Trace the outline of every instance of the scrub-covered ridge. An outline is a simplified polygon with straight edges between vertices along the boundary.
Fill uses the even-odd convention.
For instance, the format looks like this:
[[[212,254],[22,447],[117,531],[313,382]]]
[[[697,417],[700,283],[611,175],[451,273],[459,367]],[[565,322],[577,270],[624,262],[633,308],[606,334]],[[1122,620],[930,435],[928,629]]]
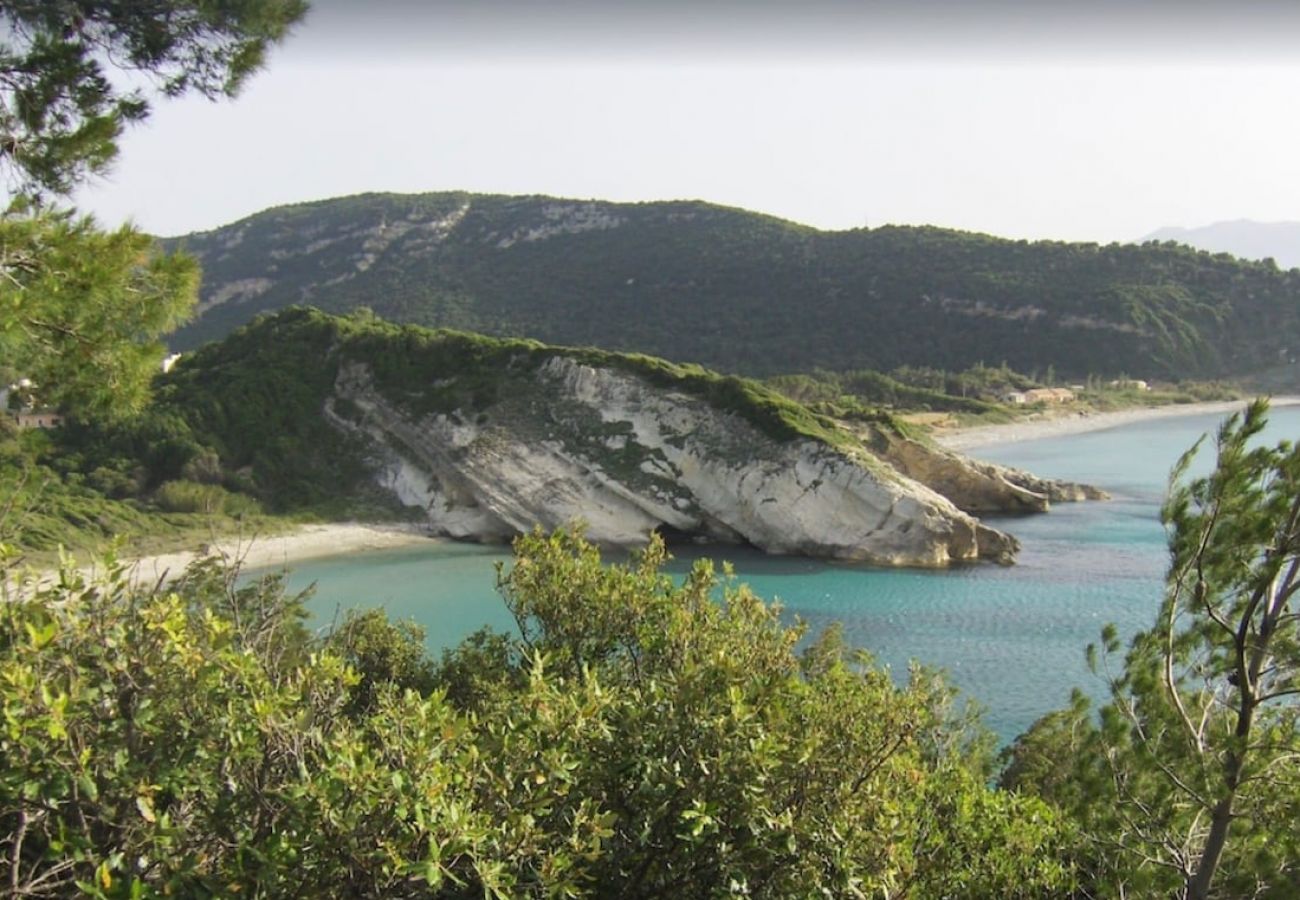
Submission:
[[[411,195],[369,194],[273,208],[226,226],[172,241],[201,260],[205,279],[198,317],[174,338],[180,348],[225,335],[260,313],[300,303],[343,314],[365,305],[391,321],[643,353],[753,376],[827,369],[891,371],[903,365],[953,370],[1004,362],[1018,372],[1053,370],[1078,380],[1091,375],[1174,381],[1244,376],[1293,361],[1300,328],[1300,273],[1167,243],[1109,244],[1011,240],[942,228],[896,226],[827,232],[749,211],[693,201],[626,203],[449,192]]]
[[[1054,499],[1077,499],[1084,491],[963,459],[907,436],[887,415],[853,432],[753,382],[645,357],[393,325],[366,316],[338,317],[296,308],[253,324],[180,364],[160,396],[218,449],[226,470],[245,470],[271,505],[290,509],[328,493],[384,489],[438,533],[466,539],[501,541],[539,525],[549,529],[581,519],[592,539],[607,545],[639,546],[655,532],[674,538],[750,544],[769,552],[851,559],[890,565],[940,566],[975,559],[1009,562],[1018,546],[1012,537],[980,523],[971,513],[1041,511]]]

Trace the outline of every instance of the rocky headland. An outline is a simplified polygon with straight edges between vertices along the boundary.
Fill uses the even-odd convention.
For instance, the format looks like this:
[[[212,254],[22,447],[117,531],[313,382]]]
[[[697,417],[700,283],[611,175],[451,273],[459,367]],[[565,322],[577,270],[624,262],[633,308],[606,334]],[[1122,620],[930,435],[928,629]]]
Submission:
[[[442,332],[296,310],[260,321],[185,365],[180,384],[217,395],[224,404],[240,403],[238,369],[266,364],[267,353],[292,354],[296,363],[276,376],[302,379],[278,392],[306,404],[304,417],[345,438],[368,482],[417,512],[433,533],[468,540],[503,541],[529,529],[583,522],[590,538],[605,545],[640,546],[655,532],[675,540],[747,544],[774,554],[797,554],[889,565],[935,567],[976,560],[1010,563],[1019,547],[1012,536],[979,522],[978,514],[1044,512],[1052,502],[1101,496],[1091,489],[972,461],[911,436],[886,416],[851,431],[751,382],[649,358]]]

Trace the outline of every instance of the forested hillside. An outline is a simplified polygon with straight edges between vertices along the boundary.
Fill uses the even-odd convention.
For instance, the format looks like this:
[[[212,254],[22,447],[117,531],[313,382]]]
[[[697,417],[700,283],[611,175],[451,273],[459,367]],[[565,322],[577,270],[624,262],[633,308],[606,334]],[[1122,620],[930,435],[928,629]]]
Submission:
[[[260,312],[305,302],[336,313],[362,306],[397,321],[649,353],[750,375],[826,369],[890,369],[907,364],[959,369],[982,362],[1027,371],[1173,378],[1238,376],[1293,357],[1300,333],[1300,273],[1171,245],[1107,245],[1013,241],[935,228],[893,227],[825,232],[754,213],[696,202],[629,204],[441,193],[418,195],[366,195],[273,209],[220,229],[170,241],[199,256],[206,276],[200,314],[175,340],[182,349],[225,334]]]

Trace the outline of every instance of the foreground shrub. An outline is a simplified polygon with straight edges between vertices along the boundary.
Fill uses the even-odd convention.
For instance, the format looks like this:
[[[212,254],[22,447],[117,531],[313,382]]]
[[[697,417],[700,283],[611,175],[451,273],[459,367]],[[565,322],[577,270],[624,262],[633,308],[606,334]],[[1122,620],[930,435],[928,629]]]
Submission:
[[[1161,516],[1168,530],[1170,558],[1165,597],[1150,629],[1137,633],[1125,649],[1114,626],[1103,629],[1101,647],[1088,648],[1091,666],[1107,680],[1111,696],[1094,711],[1080,694],[1068,708],[1046,715],[1010,748],[1004,784],[1053,803],[1074,821],[1082,840],[1075,858],[1089,897],[1262,898],[1288,900],[1300,896],[1300,776],[1300,488],[1300,447],[1289,440],[1270,445],[1261,440],[1268,404],[1259,400],[1221,424],[1214,438],[1216,467],[1204,477],[1187,474],[1199,443],[1176,465]]]
[[[500,815],[483,801],[530,774],[511,770],[512,760],[484,760],[471,724],[437,699],[389,690],[362,719],[344,714],[359,676],[341,657],[321,650],[298,626],[302,600],[285,595],[277,578],[239,588],[211,561],[192,571],[172,592],[133,589],[120,567],[90,582],[68,571],[59,583],[0,606],[0,847],[7,865],[5,890],[12,896],[304,896],[456,896],[469,883],[506,897],[543,871],[561,886],[568,876],[567,848],[597,841],[597,815],[541,825],[523,802]],[[581,734],[589,709],[583,691],[560,692],[537,681],[518,722],[538,741],[561,746],[560,736]]]
[[[138,589],[116,564],[94,580],[67,570],[53,586],[21,588],[0,610],[0,845],[11,895],[175,896],[538,897],[615,896],[1048,897],[1068,887],[1071,872],[1057,860],[1068,835],[1043,803],[988,788],[987,754],[940,679],[918,669],[904,687],[828,634],[797,654],[802,630],[783,626],[775,610],[701,563],[680,586],[660,572],[664,548],[657,542],[627,565],[607,566],[582,538],[561,532],[520,539],[515,567],[500,576],[502,594],[521,625],[518,636],[480,634],[432,667],[419,651],[419,631],[361,612],[324,638],[305,631],[303,597],[287,595],[279,577],[241,584],[235,573],[212,561],[200,562],[169,588]]]

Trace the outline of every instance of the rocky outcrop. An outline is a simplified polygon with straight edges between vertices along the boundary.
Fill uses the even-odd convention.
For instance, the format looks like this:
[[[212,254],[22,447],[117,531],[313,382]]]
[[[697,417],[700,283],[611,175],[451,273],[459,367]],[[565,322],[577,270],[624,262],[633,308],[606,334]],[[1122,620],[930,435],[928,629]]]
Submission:
[[[1052,502],[1067,502],[1108,499],[1105,492],[1088,485],[1041,478],[1025,471],[971,459],[942,448],[880,429],[874,429],[863,439],[875,453],[905,476],[927,485],[950,500],[960,509],[974,515],[1046,512]]]
[[[976,463],[976,465],[996,471],[1000,477],[1012,484],[1043,495],[1053,502],[1073,502],[1107,500],[1111,497],[1107,492],[1091,485],[1053,479],[1044,479],[1024,470],[987,463]]]
[[[377,480],[407,505],[421,507],[434,531],[459,538],[502,540],[538,525],[548,528],[582,520],[591,539],[609,545],[640,546],[658,529],[718,542],[750,544],[771,553],[808,555],[891,565],[934,567],[975,560],[1010,562],[1019,546],[1011,536],[984,525],[959,506],[982,495],[973,488],[952,499],[943,490],[963,483],[956,477],[937,477],[938,491],[879,459],[864,447],[838,446],[812,438],[775,440],[739,414],[721,409],[699,396],[666,389],[630,372],[587,365],[557,354],[489,403],[470,410],[421,411],[378,390],[368,366],[354,362],[341,365],[326,412],[332,424],[367,438]],[[1006,481],[1002,497],[1030,497],[1034,492]]]

